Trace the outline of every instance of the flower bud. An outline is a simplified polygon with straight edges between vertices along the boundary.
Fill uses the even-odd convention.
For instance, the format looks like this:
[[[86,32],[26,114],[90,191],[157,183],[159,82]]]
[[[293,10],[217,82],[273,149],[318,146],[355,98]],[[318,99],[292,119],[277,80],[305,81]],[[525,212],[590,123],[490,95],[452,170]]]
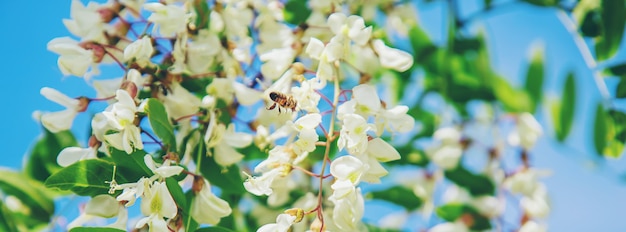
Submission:
[[[298,223],[298,222],[302,221],[302,220],[304,216],[304,210],[300,208],[290,208],[292,209],[285,210],[284,213],[287,214],[292,215],[290,216],[295,216],[296,218],[294,221],[294,223]]]

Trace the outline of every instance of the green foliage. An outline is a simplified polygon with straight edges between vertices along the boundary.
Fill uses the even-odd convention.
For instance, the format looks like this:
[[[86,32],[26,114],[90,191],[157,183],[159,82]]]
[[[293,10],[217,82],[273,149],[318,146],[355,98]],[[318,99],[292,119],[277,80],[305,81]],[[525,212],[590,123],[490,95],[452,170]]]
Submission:
[[[13,213],[6,206],[3,201],[0,201],[0,231],[18,231],[15,219],[14,220]]]
[[[146,101],[145,111],[148,115],[149,121],[152,128],[158,137],[162,139],[164,145],[168,147],[170,151],[176,151],[176,141],[172,124],[171,123],[163,105],[158,99],[151,98]]]
[[[199,232],[234,232],[234,230],[231,230],[227,228],[216,226],[212,226],[214,227],[208,227],[200,228],[194,231]]]
[[[448,204],[441,206],[436,209],[436,215],[449,222],[453,222],[465,215],[470,216],[472,219],[473,224],[470,227],[470,229],[475,230],[486,230],[491,229],[491,224],[489,219],[479,213],[474,207],[461,203],[448,203]]]
[[[119,229],[106,227],[75,227],[68,231],[71,232],[116,232],[125,231]]]
[[[78,195],[85,196],[94,196],[108,193],[109,187],[108,181],[111,181],[114,163],[100,159],[89,159],[79,161],[57,172],[48,178],[45,183],[45,186],[49,188],[56,188],[62,190],[68,190],[73,192]],[[115,180],[119,183],[125,183],[132,182],[121,176],[117,176]]]
[[[138,150],[128,155],[125,151],[121,151],[114,148],[110,148],[109,150],[111,157],[113,161],[117,167],[117,171],[116,176],[121,176],[128,180],[135,182],[140,178],[144,176],[151,176],[152,172],[146,165],[144,161],[144,157],[147,153],[142,150]]]
[[[456,184],[468,190],[470,194],[474,196],[487,195],[493,195],[495,192],[495,186],[492,180],[488,177],[484,175],[479,174],[475,174],[464,168],[464,167],[460,165],[454,169],[445,171],[445,177]]]
[[[197,16],[197,17],[195,21],[196,28],[200,29],[204,29],[209,28],[210,22],[210,10],[208,5],[208,1],[202,0],[194,0],[193,3],[193,7]]]
[[[419,198],[414,194],[412,190],[402,186],[394,186],[385,190],[378,191],[374,191],[370,193],[371,197],[374,199],[384,200],[398,205],[403,207],[408,211],[416,210],[423,204],[423,200]]]
[[[284,13],[284,17],[285,21],[291,24],[295,25],[299,25],[305,22],[307,18],[311,15],[312,11],[307,5],[308,1],[300,0],[290,0],[286,2],[283,13]]]
[[[598,153],[610,158],[618,158],[622,156],[624,148],[624,144],[626,141],[626,113],[614,110],[605,111],[601,105],[598,105],[594,122],[594,147]]]
[[[564,86],[563,90],[563,94],[561,98],[561,102],[556,102],[552,104],[551,109],[552,116],[553,122],[555,128],[555,132],[557,140],[562,142],[566,139],[571,129],[573,122],[575,110],[576,102],[576,90],[575,77],[573,72],[570,72],[567,76]]]
[[[53,193],[48,190],[39,182],[30,178],[24,174],[5,169],[0,169],[0,191],[5,195],[9,195],[17,197],[26,208],[30,209],[20,218],[9,211],[3,203],[2,208],[2,214],[7,216],[7,219],[11,217],[15,217],[14,220],[8,220],[4,224],[0,218],[1,226],[10,227],[14,227],[19,223],[31,227],[37,225],[35,224],[47,223],[54,212]],[[25,219],[26,216],[29,220],[28,222],[18,220],[15,219]]]
[[[44,181],[53,173],[57,171],[61,168],[57,163],[56,159],[61,150],[67,147],[78,146],[77,142],[73,135],[70,131],[65,131],[54,133],[44,129],[44,136],[35,143],[23,171],[30,177],[40,181]]]
[[[546,7],[547,6],[556,6],[558,4],[558,0],[523,0],[523,1],[534,5]]]
[[[240,173],[242,173],[237,165],[232,165],[228,167],[222,167],[217,164],[213,158],[206,155],[206,148],[204,147],[204,143],[199,143],[194,153],[194,159],[199,160],[200,164],[200,170],[202,175],[209,180],[210,183],[221,188],[223,192],[226,192],[236,194],[243,194],[245,190],[242,184],[243,180]]]
[[[543,51],[539,50],[534,53],[530,61],[526,75],[525,90],[528,94],[531,100],[530,113],[534,113],[541,102],[543,98],[543,87],[545,72],[544,68]]]
[[[623,0],[602,0],[601,5],[601,20],[602,31],[601,36],[596,39],[596,56],[597,60],[605,60],[611,58],[617,51],[622,40],[622,38],[626,24],[626,6],[626,2]]]

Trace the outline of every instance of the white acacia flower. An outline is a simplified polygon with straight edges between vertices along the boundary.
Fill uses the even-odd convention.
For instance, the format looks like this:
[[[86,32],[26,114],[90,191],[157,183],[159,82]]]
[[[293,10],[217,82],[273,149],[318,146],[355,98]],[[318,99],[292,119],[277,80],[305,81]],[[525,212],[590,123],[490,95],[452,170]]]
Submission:
[[[70,129],[76,116],[82,109],[80,100],[71,98],[55,89],[47,87],[45,87],[40,90],[40,94],[41,94],[49,100],[53,101],[67,108],[61,111],[47,113],[43,113],[40,118],[42,123],[45,128],[54,133]]]
[[[409,69],[413,64],[413,57],[408,53],[404,51],[386,46],[382,40],[378,39],[373,41],[373,45],[374,49],[378,55],[381,66],[386,68],[390,68],[400,72],[403,72]]]
[[[524,149],[529,150],[533,147],[538,139],[543,133],[542,127],[537,121],[533,115],[529,113],[523,113],[518,116],[517,130],[519,135],[520,140],[520,144]]]
[[[526,221],[528,222],[524,223],[518,231],[519,232],[546,232],[547,230],[547,228],[543,225],[541,225],[534,221]]]
[[[523,196],[520,201],[520,205],[526,214],[532,218],[544,218],[548,216],[550,212],[550,206],[545,185],[541,184],[530,196]]]
[[[104,135],[105,141],[117,149],[126,151],[130,155],[135,149],[139,150],[143,149],[143,145],[140,134],[140,130],[134,123],[136,115],[137,109],[135,102],[125,90],[116,90],[116,96],[117,102],[112,105],[109,110],[102,113],[106,118],[109,125],[117,131],[117,133],[107,134]]]
[[[166,108],[167,113],[170,118],[178,119],[184,116],[187,116],[195,114],[200,110],[201,104],[201,100],[195,95],[191,93],[178,82],[172,82],[169,86],[169,90],[167,95],[163,95],[162,93],[159,93],[159,99],[162,99],[164,107]]]
[[[364,206],[364,200],[360,188],[356,188],[355,191],[350,192],[348,195],[341,199],[330,198],[334,205],[332,217],[334,225],[338,227],[342,231],[361,231],[358,226],[362,219],[363,215],[365,211]]]
[[[213,156],[214,156],[216,163],[223,167],[226,167],[238,162],[243,158],[243,154],[239,153],[235,148],[242,148],[247,146],[251,143],[253,139],[252,135],[241,132],[235,132],[234,124],[230,123],[227,129],[224,124],[217,124],[213,129],[207,129],[207,133],[205,137],[205,142],[209,148],[214,148]],[[213,117],[212,121],[214,121]]]
[[[320,61],[316,72],[316,77],[320,78],[323,82],[334,79],[333,72],[333,62],[343,57],[343,53],[344,51],[342,45],[336,41],[331,40],[328,44],[324,45],[324,43],[316,38],[312,37],[307,45],[305,52],[312,58]]]
[[[434,145],[426,149],[426,153],[430,158],[432,162],[436,164],[440,167],[446,170],[452,169],[456,168],[460,160],[463,153],[463,147],[461,143],[461,133],[458,128],[450,127],[439,128],[434,134],[433,137],[435,141]]]
[[[366,151],[368,143],[368,138],[367,131],[376,131],[374,125],[368,124],[366,120],[361,116],[357,114],[348,114],[344,115],[342,128],[340,132],[340,136],[338,140],[338,147],[341,152],[345,146],[350,154],[360,154]]]
[[[68,37],[63,37],[59,38],[56,38],[50,41],[47,45],[47,49],[59,55],[57,62],[59,68],[64,75],[72,75],[80,77],[86,76],[87,72],[90,67],[95,68],[94,62],[95,64],[94,54],[92,50],[88,50],[80,46],[78,42]]]
[[[259,101],[262,93],[258,91],[248,87],[243,84],[238,82],[233,78],[214,78],[211,84],[206,87],[206,92],[211,95],[224,100],[228,104],[232,103],[236,97],[237,101],[241,104],[247,106],[251,105]]]
[[[264,62],[261,66],[261,72],[264,76],[273,80],[277,79],[290,67],[294,60],[297,55],[293,48],[289,47],[282,48],[273,49],[260,55],[260,61]]]
[[[57,157],[57,162],[61,167],[65,167],[70,165],[81,160],[90,159],[94,159],[98,157],[96,155],[97,151],[92,147],[83,148],[79,147],[67,147],[62,150]]]
[[[455,222],[447,222],[439,224],[429,229],[428,232],[469,232],[469,230],[466,225],[459,221]]]
[[[355,188],[359,183],[364,172],[366,172],[369,167],[362,163],[358,158],[351,156],[343,156],[336,159],[331,163],[330,172],[336,179],[335,183],[330,186],[334,190],[330,199],[336,201],[343,199],[347,197],[355,191]]]
[[[526,196],[532,196],[537,190],[541,188],[541,184],[539,183],[538,179],[541,175],[541,173],[534,169],[524,169],[526,170],[519,171],[505,180],[504,185],[507,188],[513,193],[522,194]]]
[[[182,6],[174,5],[164,5],[160,3],[147,3],[143,5],[146,10],[153,12],[148,18],[148,20],[156,25],[154,29],[158,29],[160,34],[166,37],[172,37],[179,33],[185,32],[187,29],[187,24],[190,17]]]
[[[120,202],[126,202],[125,205],[127,207],[134,205],[136,199],[144,195],[144,190],[149,190],[150,186],[149,185],[149,179],[145,177],[141,177],[136,183],[129,183],[120,185],[116,185],[112,186],[112,190],[118,190],[123,189],[122,193],[116,197],[116,200]]]
[[[220,52],[223,49],[219,38],[217,34],[208,30],[200,30],[197,35],[193,40],[188,43],[187,48],[187,67],[191,73],[198,74],[204,73],[208,72],[211,67],[217,59]],[[214,10],[210,12],[213,14]]]
[[[133,42],[124,49],[124,61],[130,61],[131,59],[135,59],[135,62],[141,67],[145,67],[150,64],[150,60],[154,51],[152,44],[151,38],[147,35]]]
[[[353,94],[352,99],[339,106],[337,117],[341,120],[347,114],[357,114],[362,116],[366,118],[369,116],[377,114],[382,108],[381,102],[378,94],[375,87],[373,85],[365,84],[360,84],[352,89]]]
[[[114,223],[112,227],[120,229],[125,229],[127,218],[126,210],[124,207],[120,207],[120,205],[113,196],[103,194],[95,196],[89,200],[85,206],[84,210],[78,217],[68,224],[66,228],[70,230],[73,228],[82,226],[94,219],[99,218],[110,218],[118,216],[118,223]],[[125,226],[121,228],[120,227],[123,221]]]
[[[380,178],[387,175],[388,171],[379,163],[382,162],[387,162],[397,160],[401,158],[397,150],[389,144],[380,138],[376,138],[369,141],[367,149],[365,154],[355,156],[358,158],[369,167],[367,171],[362,175],[362,181],[372,183],[380,183]]]
[[[262,175],[257,177],[253,177],[244,172],[248,177],[243,184],[245,189],[249,192],[253,194],[258,196],[265,195],[270,195],[274,192],[271,187],[272,183],[280,174],[281,169],[273,169],[263,173]]]
[[[220,219],[229,215],[232,213],[232,210],[227,202],[219,198],[212,193],[210,183],[204,178],[204,184],[201,189],[192,200],[191,205],[190,214],[198,223],[203,224],[215,224],[219,223]]]
[[[337,35],[343,36],[347,37],[358,45],[363,46],[368,42],[371,36],[372,30],[371,26],[365,28],[364,20],[361,16],[353,15],[347,17],[341,12],[331,14],[328,18],[328,25],[333,33]]]
[[[257,230],[257,232],[287,232],[296,219],[296,216],[294,216],[287,214],[279,214],[276,219],[276,223],[272,223],[264,225]]]
[[[151,155],[145,155],[144,158],[144,162],[149,169],[156,175],[160,178],[165,178],[180,174],[184,169],[183,167],[175,165],[171,167],[171,160],[164,160],[163,164],[156,164],[152,158]]]
[[[95,2],[91,2],[86,6],[82,5],[81,1],[77,0],[73,0],[71,4],[71,11],[70,13],[71,19],[63,19],[63,23],[68,30],[74,35],[78,37],[81,37],[82,41],[91,41],[106,44],[107,42],[104,32],[107,27],[107,24],[103,22],[101,15],[98,11],[102,6]]]
[[[291,92],[293,97],[298,103],[298,107],[309,112],[314,113],[318,113],[319,111],[318,104],[321,98],[321,96],[315,91],[321,89],[325,86],[325,83],[321,83],[319,78],[315,77],[317,78],[310,79],[302,82],[299,87],[292,87]]]
[[[146,216],[138,221],[135,228],[141,228],[148,224],[150,231],[169,231],[164,217],[169,219],[174,218],[177,214],[178,208],[165,183],[161,182],[154,182],[149,190],[145,191],[141,203],[141,212]]]
[[[393,132],[398,132],[402,133],[412,130],[415,124],[415,119],[409,115],[407,113],[409,109],[408,107],[403,105],[399,105],[394,107],[390,109],[384,109],[380,111],[376,118],[377,135],[380,136],[385,128],[386,129]]]

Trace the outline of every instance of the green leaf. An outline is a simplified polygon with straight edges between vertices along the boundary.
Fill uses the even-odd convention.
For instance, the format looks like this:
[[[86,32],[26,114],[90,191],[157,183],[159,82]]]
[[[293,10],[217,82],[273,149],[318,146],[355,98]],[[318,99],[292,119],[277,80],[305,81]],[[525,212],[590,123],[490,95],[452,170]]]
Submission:
[[[597,154],[603,154],[605,148],[608,140],[610,139],[608,135],[608,127],[607,129],[609,123],[608,118],[602,105],[603,104],[598,104],[596,108],[594,123],[594,134],[593,138],[594,143],[594,147],[596,150]]]
[[[543,85],[545,73],[543,62],[543,50],[538,50],[534,52],[532,57],[529,63],[529,66],[526,75],[525,89],[529,96],[532,101],[531,102],[530,112],[533,113],[535,112],[536,108],[540,103],[543,97]]]
[[[75,227],[68,231],[71,232],[124,232],[124,230],[116,229],[117,228],[103,227]]]
[[[183,215],[182,215],[185,226],[185,232],[194,231],[199,227],[199,224],[190,215],[190,211],[191,207],[189,207],[189,209],[183,211]],[[185,198],[187,203],[191,204],[194,195],[193,191],[187,191],[185,194]]]
[[[494,76],[492,80],[493,85],[493,89],[498,100],[502,103],[504,107],[507,112],[529,112],[531,108],[531,98],[526,91],[516,89],[512,86],[503,78],[496,76]]]
[[[4,195],[11,195],[17,197],[24,205],[30,209],[29,217],[35,219],[40,222],[47,222],[53,214],[55,209],[52,195],[40,182],[36,181],[21,173],[2,168],[0,168],[0,192],[4,193]]]
[[[575,77],[573,72],[570,72],[567,77],[564,86],[562,100],[561,104],[558,104],[558,109],[553,109],[553,114],[558,112],[558,119],[555,123],[556,136],[558,141],[564,141],[567,137],[570,131],[572,126],[575,113],[576,99],[576,90]]]
[[[194,0],[193,2],[193,6],[197,16],[195,23],[197,29],[202,29],[209,28],[210,19],[209,14],[210,16],[210,10],[208,5],[208,1],[204,0]]]
[[[471,206],[460,203],[451,203],[441,206],[436,209],[436,214],[441,218],[452,223],[464,215],[468,215],[472,217],[472,224],[469,229],[476,230],[486,230],[491,229],[491,225],[489,219],[479,213],[476,209]]]
[[[13,213],[5,206],[4,201],[0,201],[0,231],[18,231],[17,228],[15,219],[13,217]]]
[[[553,6],[557,5],[558,1],[556,0],[524,0],[522,1],[527,2],[534,5],[541,6]]]
[[[419,25],[415,24],[409,30],[409,41],[413,49],[413,53],[415,61],[414,63],[417,64],[422,63],[426,59],[432,55],[433,55],[437,48],[432,42],[427,34]]]
[[[619,76],[623,77],[626,76],[626,63],[624,63],[620,64],[611,66],[604,70],[604,72],[606,75],[615,76]]]
[[[58,155],[63,148],[79,145],[73,135],[70,131],[62,131],[57,133],[53,133],[44,129],[44,136],[36,142],[32,149],[31,153],[24,168],[24,173],[35,179],[43,182],[53,173],[61,169],[56,160]]]
[[[224,227],[214,226],[212,227],[206,227],[197,229],[196,232],[235,232],[234,230],[230,230],[230,229]]]
[[[468,190],[470,194],[474,196],[487,195],[493,195],[495,191],[495,187],[493,183],[490,178],[484,175],[475,174],[464,168],[464,167],[460,165],[455,169],[445,171],[445,177],[456,184]]]
[[[178,207],[184,210],[189,211],[187,202],[186,197],[180,185],[177,180],[173,177],[168,177],[170,178],[166,178],[166,185],[169,191],[176,203]]]
[[[408,211],[414,210],[420,207],[423,203],[422,199],[418,198],[413,192],[413,191],[405,187],[401,186],[394,186],[388,189],[379,191],[374,191],[370,193],[372,198],[375,199],[385,200],[403,207]]]
[[[150,176],[154,173],[147,167],[144,161],[144,157],[147,153],[142,150],[137,150],[130,154],[128,154],[124,151],[121,151],[114,148],[110,147],[109,152],[113,161],[114,161],[117,166],[117,171],[116,176],[121,176],[130,181],[135,182],[142,177],[146,176]]]
[[[365,224],[365,228],[366,227],[368,232],[400,232],[403,230],[395,229],[381,228],[374,225],[369,224]]]
[[[204,147],[204,143],[200,142],[196,148],[194,154],[194,159],[197,160],[199,154],[201,156],[200,161],[201,172],[204,177],[213,185],[217,186],[221,188],[223,192],[233,193],[238,194],[242,194],[246,191],[243,186],[243,180],[240,173],[242,173],[237,165],[232,165],[226,168],[219,166],[212,157],[206,156],[206,151]]]
[[[283,13],[284,13],[284,17],[285,21],[291,24],[295,25],[299,25],[305,22],[311,14],[312,10],[307,6],[307,1],[303,0],[289,0],[285,5]]]
[[[88,159],[79,161],[63,169],[49,177],[45,182],[45,186],[49,188],[57,188],[63,190],[69,190],[81,196],[93,196],[101,194],[108,194],[109,186],[106,182],[111,181],[114,163],[98,159]],[[128,183],[129,181],[122,176],[117,176],[116,179],[119,183]]]
[[[604,156],[611,158],[618,158],[622,156],[624,148],[624,142],[626,142],[626,113],[614,110],[609,110],[607,113],[608,118],[607,122],[607,142],[604,148],[603,152]]]
[[[616,98],[626,98],[626,78],[621,78],[619,83],[616,88]]]
[[[145,112],[147,113],[151,127],[158,137],[162,139],[164,144],[168,147],[170,151],[176,151],[176,141],[172,125],[170,121],[164,106],[159,100],[153,98],[149,98],[147,102],[145,108]]]
[[[581,24],[580,25],[580,32],[581,30],[583,36],[590,37],[596,37],[601,35],[602,31],[602,21],[600,11],[600,9],[595,8],[597,9],[592,9],[586,12],[583,19]]]
[[[600,61],[611,58],[617,51],[622,40],[625,25],[626,25],[626,7],[626,1],[622,0],[602,0],[601,5],[602,32],[602,36],[598,37],[596,41],[596,58]]]

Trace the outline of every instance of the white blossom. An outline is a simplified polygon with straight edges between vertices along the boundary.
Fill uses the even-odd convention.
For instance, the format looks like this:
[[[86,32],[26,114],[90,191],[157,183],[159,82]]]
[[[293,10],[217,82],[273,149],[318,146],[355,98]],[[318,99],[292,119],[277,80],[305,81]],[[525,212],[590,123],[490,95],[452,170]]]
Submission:
[[[53,101],[67,108],[61,111],[47,113],[43,113],[40,118],[42,123],[45,128],[54,133],[70,129],[76,116],[81,109],[81,102],[77,99],[71,98],[55,89],[47,87],[45,87],[40,90],[40,94],[41,94],[49,100]]]
[[[144,67],[150,64],[150,60],[154,51],[152,44],[151,38],[148,36],[143,36],[143,37],[133,42],[124,49],[124,60],[129,61],[132,59],[134,59],[140,67]]]
[[[80,77],[88,77],[87,72],[90,67],[95,68],[94,62],[95,64],[94,54],[92,50],[88,50],[80,46],[78,42],[68,37],[63,37],[59,38],[56,38],[50,41],[47,45],[47,49],[59,55],[57,62],[59,68],[64,75],[72,75]]]
[[[232,210],[227,202],[219,198],[212,193],[210,183],[204,178],[204,183],[201,189],[197,194],[192,200],[190,213],[193,218],[199,223],[204,224],[215,224],[219,223],[220,219],[229,215],[232,213]]]
[[[174,5],[175,4],[166,5],[156,2],[144,4],[144,8],[149,11],[153,13],[148,17],[148,21],[152,22],[156,25],[155,30],[157,27],[160,34],[166,37],[171,37],[179,33],[187,31],[187,22],[190,17],[182,6]]]

